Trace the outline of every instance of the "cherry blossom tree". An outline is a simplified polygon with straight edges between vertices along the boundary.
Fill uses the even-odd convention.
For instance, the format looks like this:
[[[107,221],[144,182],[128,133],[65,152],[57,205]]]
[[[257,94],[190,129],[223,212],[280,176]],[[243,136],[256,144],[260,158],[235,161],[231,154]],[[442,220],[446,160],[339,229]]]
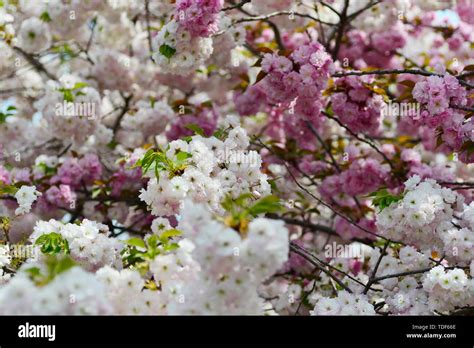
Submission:
[[[428,315],[472,313],[474,309],[474,169],[474,2],[470,0],[175,0],[2,0],[0,6],[0,314],[124,314],[381,315]]]

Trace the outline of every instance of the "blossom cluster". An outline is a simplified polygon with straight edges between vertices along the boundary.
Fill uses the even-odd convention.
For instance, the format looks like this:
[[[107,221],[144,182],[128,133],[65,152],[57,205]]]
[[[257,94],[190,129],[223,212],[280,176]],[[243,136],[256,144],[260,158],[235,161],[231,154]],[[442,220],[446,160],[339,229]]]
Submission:
[[[256,113],[265,106],[276,106],[287,111],[283,113],[277,108],[273,110],[271,123],[281,123],[287,138],[295,139],[302,144],[307,143],[314,137],[309,130],[305,122],[309,122],[316,127],[322,124],[321,113],[323,106],[321,95],[330,74],[335,70],[332,59],[321,44],[313,42],[301,46],[296,49],[288,56],[266,53],[261,62],[262,70],[266,75],[262,80],[248,88],[244,93],[235,95],[234,99],[237,109],[241,115],[251,115]]]
[[[180,26],[186,29],[192,36],[207,37],[214,33],[218,30],[218,14],[223,5],[223,0],[197,0],[193,1],[185,0],[178,0],[176,3],[176,11],[175,16]]]
[[[405,192],[403,198],[381,211],[377,216],[377,223],[384,235],[395,240],[403,240],[413,245],[423,248],[433,248],[440,247],[442,244],[440,235],[453,218],[455,213],[462,209],[463,197],[449,189],[443,188],[433,180],[429,179],[422,182],[419,176],[414,176],[405,182]]]
[[[224,314],[228,313],[241,314],[245,313],[262,314],[263,310],[263,301],[258,295],[258,288],[261,283],[277,271],[287,259],[289,247],[288,232],[282,221],[273,221],[263,218],[258,218],[250,222],[247,231],[244,236],[220,223],[213,221],[208,210],[204,206],[194,205],[188,201],[185,205],[184,212],[178,226],[183,232],[183,236],[193,243],[195,248],[192,252],[193,259],[198,263],[201,271],[196,274],[196,278],[186,281],[181,290],[186,302],[175,302],[173,309],[182,314],[209,314],[213,313]],[[153,266],[158,271],[163,269],[163,260],[158,259]],[[180,273],[169,271],[166,279]],[[161,279],[164,275],[158,272],[157,276]]]
[[[165,71],[174,73],[180,75],[185,75],[189,73],[210,57],[213,50],[213,45],[212,40],[209,36],[218,31],[218,14],[223,4],[223,0],[202,0],[178,0],[176,4],[174,19],[164,25],[154,40],[154,44],[156,52],[153,56],[155,60]]]
[[[159,177],[155,177],[155,172],[152,167],[146,175],[151,177],[146,188],[142,190],[140,197],[151,209],[152,214],[156,216],[165,216],[177,214],[182,210],[181,206],[186,197],[197,203],[205,203],[214,210],[219,211],[221,201],[227,194],[237,198],[240,194],[252,192],[258,196],[264,196],[270,194],[270,186],[267,180],[267,176],[260,171],[262,161],[260,155],[254,151],[248,151],[249,139],[244,129],[238,126],[228,132],[227,138],[223,141],[213,136],[206,139],[199,135],[193,136],[189,143],[182,140],[176,140],[169,143],[165,155],[169,159],[181,165],[181,169],[178,173],[167,170],[159,173]]]
[[[430,309],[442,312],[450,311],[457,307],[468,306],[474,304],[474,284],[473,279],[469,279],[465,272],[461,269],[454,269],[446,271],[443,266],[439,266],[432,268],[423,281],[423,289],[428,292],[428,304]]]
[[[455,77],[449,74],[445,74],[443,77],[435,76],[429,76],[417,82],[413,89],[413,97],[426,108],[426,112],[421,114],[421,117],[434,126],[441,124],[444,118],[449,116],[448,111],[451,105],[463,106],[467,104],[466,90],[463,88]]]
[[[23,185],[15,194],[15,197],[19,206],[15,211],[15,214],[19,215],[30,212],[33,203],[41,193],[37,191],[35,187],[31,186],[27,186]]]
[[[352,76],[348,76],[335,81],[335,93],[331,96],[332,107],[336,116],[347,126],[355,132],[364,132],[370,135],[376,135],[379,131],[381,123],[381,111],[384,106],[384,101],[383,97],[372,90],[368,86],[375,81],[371,76],[365,76],[358,78]]]
[[[100,115],[101,97],[96,89],[88,86],[77,77],[72,75],[63,75],[59,81],[49,81],[46,86],[46,93],[35,104],[36,109],[42,114],[43,127],[47,129],[50,134],[59,139],[71,139],[76,142],[82,143],[95,131]],[[81,112],[77,113],[73,111],[72,113],[65,112],[64,107],[65,103],[72,103],[73,106],[78,105],[85,106],[86,104],[88,109],[93,110],[90,114]]]
[[[369,303],[367,297],[364,295],[355,295],[344,291],[340,291],[336,298],[320,298],[317,302],[311,314],[314,315],[374,315],[375,313],[373,305]]]
[[[300,1],[148,0],[0,0],[0,314],[100,314],[147,315],[208,314],[305,315],[444,315],[473,310],[474,218],[473,169],[467,164],[474,163],[473,9],[471,1],[373,0],[312,2]]]
[[[98,315],[109,314],[112,312],[112,308],[106,297],[106,292],[104,286],[96,279],[95,275],[86,271],[79,267],[75,267],[57,277],[45,286],[38,285],[30,278],[25,264],[25,271],[18,274],[5,286],[0,289],[0,298],[2,305],[0,308],[0,313],[11,315],[23,315],[27,314],[34,315]],[[33,268],[33,264],[29,264],[30,267]]]
[[[41,236],[53,233],[57,233],[68,242],[68,250],[72,259],[88,270],[93,271],[107,265],[110,266],[121,267],[121,262],[120,252],[122,248],[122,243],[114,238],[108,237],[108,226],[84,219],[80,225],[74,224],[64,224],[55,220],[49,221],[39,221],[36,225],[29,239],[34,244],[39,242]]]

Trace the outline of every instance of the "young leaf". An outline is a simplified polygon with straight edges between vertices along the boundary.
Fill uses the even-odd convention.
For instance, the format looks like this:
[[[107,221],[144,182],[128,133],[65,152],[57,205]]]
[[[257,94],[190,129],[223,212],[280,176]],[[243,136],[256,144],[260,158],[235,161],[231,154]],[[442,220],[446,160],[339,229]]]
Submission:
[[[176,229],[171,229],[164,232],[160,235],[160,240],[167,239],[174,237],[179,236],[182,234],[181,231],[180,231]]]
[[[203,137],[207,137],[206,136],[204,132],[204,131],[199,125],[191,123],[192,124],[188,124],[184,127],[186,128],[193,131],[194,133]]]
[[[134,246],[139,248],[146,249],[145,241],[139,238],[130,238],[132,239],[128,239],[126,242],[127,245]]]
[[[164,44],[162,44],[159,48],[159,50],[160,54],[164,56],[169,59],[176,53],[176,49],[168,45]]]
[[[401,200],[403,197],[403,195],[393,195],[388,192],[387,189],[381,189],[369,195],[368,197],[373,197],[372,203],[375,206],[381,211],[392,204],[397,202]]]
[[[263,213],[274,213],[282,209],[282,205],[279,198],[275,196],[271,195],[263,198],[259,200],[248,209],[248,213],[254,216],[256,216]]]

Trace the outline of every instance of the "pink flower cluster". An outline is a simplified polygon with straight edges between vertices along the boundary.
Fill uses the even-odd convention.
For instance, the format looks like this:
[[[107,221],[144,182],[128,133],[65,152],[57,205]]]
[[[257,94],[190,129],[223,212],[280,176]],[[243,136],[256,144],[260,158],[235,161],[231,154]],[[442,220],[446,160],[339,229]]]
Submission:
[[[462,48],[464,43],[467,43],[471,41],[470,39],[472,34],[472,30],[470,25],[468,25],[465,23],[461,22],[450,38],[445,41],[449,44],[448,45],[450,50],[455,51],[456,51]],[[474,6],[472,6],[472,16],[474,16]]]
[[[375,191],[387,183],[390,173],[390,167],[386,164],[381,164],[375,159],[370,158],[366,159],[359,159],[351,163],[348,169],[339,174],[332,175],[325,178],[320,186],[320,193],[329,200],[337,200],[341,204],[350,204],[350,200],[343,201],[342,198],[348,198],[343,195],[353,196],[370,193]]]
[[[250,87],[244,93],[233,97],[238,112],[242,115],[251,115],[259,111],[263,105],[269,106],[271,110],[267,110],[270,116],[268,129],[272,137],[281,138],[277,133],[283,133],[286,138],[296,139],[302,148],[311,148],[311,142],[314,138],[304,121],[309,121],[315,126],[321,125],[320,112],[323,106],[321,98],[321,92],[326,86],[330,74],[335,70],[332,59],[325,50],[323,46],[317,42],[312,42],[299,47],[288,56],[273,54],[265,54],[262,61],[262,70],[266,75],[261,81]]]
[[[177,22],[189,32],[194,37],[208,37],[218,31],[218,14],[223,5],[223,0],[178,0],[176,3],[176,12],[175,17]]]
[[[426,110],[428,113],[421,114],[425,117],[436,117],[436,119],[442,119],[442,117],[447,115],[445,113],[449,111],[450,105],[464,106],[467,102],[466,91],[459,83],[457,79],[451,75],[447,74],[443,76],[445,77],[433,76],[426,77],[417,82],[413,90],[413,96]],[[441,117],[436,116],[441,115]]]
[[[413,133],[414,130],[409,131],[406,127],[411,127],[417,131],[421,136],[424,145],[426,149],[441,151],[445,153],[458,152],[460,160],[466,163],[474,162],[474,157],[471,149],[465,147],[466,142],[474,142],[474,122],[470,119],[466,122],[464,114],[452,107],[464,107],[472,104],[467,98],[467,93],[464,87],[462,87],[454,76],[447,74],[442,77],[438,76],[431,76],[423,78],[416,83],[412,93],[414,98],[421,104],[422,108],[420,115],[404,120],[401,125],[402,129],[408,133]]]
[[[472,2],[472,0],[457,0],[457,7],[456,9],[459,16],[463,21],[468,23],[470,24],[474,24],[474,6]]]
[[[397,50],[405,46],[407,37],[407,33],[401,25],[395,25],[388,30],[381,32],[375,32],[370,35],[362,31],[357,30],[353,30],[347,33],[347,41],[341,47],[338,57],[343,63],[346,58],[351,65],[360,69],[369,66],[384,68],[392,67],[393,63],[392,59]]]
[[[335,223],[334,227],[336,232],[345,240],[350,240],[354,238],[367,239],[373,239],[374,235],[368,232],[377,233],[377,229],[376,224],[374,219],[363,218],[356,222],[357,225],[354,224],[341,217],[337,216],[335,219]]]
[[[136,191],[138,192],[144,185],[144,181],[142,178],[142,171],[140,167],[132,167],[140,157],[136,154],[132,154],[128,161],[123,161],[119,166],[115,173],[112,175],[111,182],[111,196],[115,197],[119,197],[122,191],[128,191],[132,192]]]
[[[77,197],[76,192],[72,191],[69,185],[60,184],[59,186],[51,186],[45,193],[45,198],[48,203],[52,204],[57,207],[70,207],[74,205]]]
[[[10,184],[10,174],[8,170],[4,167],[1,164],[0,166],[0,182],[6,184]]]
[[[243,93],[234,95],[234,102],[237,112],[241,115],[252,115],[257,113],[260,109],[264,103],[266,98],[265,90],[262,84],[256,84],[251,86]]]
[[[313,104],[310,100],[319,97],[320,93],[325,87],[329,76],[333,71],[333,61],[320,43],[315,42],[302,46],[297,49],[288,57],[271,54],[266,54],[262,61],[262,70],[269,75],[262,81],[267,88],[265,89],[268,101],[275,103],[282,103],[291,101],[298,97],[297,103],[309,105]]]
[[[235,101],[241,115],[249,115],[258,111],[263,99],[270,105],[281,104],[292,109],[298,114],[309,117],[319,114],[321,105],[320,98],[321,91],[325,88],[328,79],[334,68],[332,60],[322,45],[317,42],[313,42],[300,47],[288,57],[275,54],[265,54],[262,63],[262,69],[267,75],[258,83],[248,88],[244,94],[236,97]],[[242,106],[243,102],[256,105],[250,106]]]
[[[76,158],[67,158],[64,162],[58,169],[57,174],[51,178],[51,184],[61,184],[70,185],[74,189],[82,187],[84,185],[90,185],[96,180],[100,179],[102,172],[102,166],[96,154],[88,154],[80,159]]]
[[[373,136],[378,133],[381,122],[381,111],[384,105],[384,101],[382,96],[373,92],[366,85],[373,83],[373,77],[367,75],[361,77],[351,76],[347,76],[336,80],[335,84],[336,88],[335,93],[332,95],[331,100],[334,113],[341,121],[345,125],[355,132],[363,132]]]
[[[370,193],[376,190],[384,184],[385,180],[389,178],[390,174],[390,167],[386,164],[382,165],[376,160],[372,158],[360,159],[352,163],[349,168],[340,175],[340,181],[343,185],[343,191],[349,195],[357,195]]]

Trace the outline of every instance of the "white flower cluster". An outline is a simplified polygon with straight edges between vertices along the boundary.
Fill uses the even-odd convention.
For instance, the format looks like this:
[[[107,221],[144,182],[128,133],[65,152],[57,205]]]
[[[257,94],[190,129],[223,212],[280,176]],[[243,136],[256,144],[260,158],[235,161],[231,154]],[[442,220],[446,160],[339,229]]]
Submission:
[[[69,270],[58,275],[50,282],[43,286],[38,286],[31,280],[26,272],[20,270],[6,285],[0,288],[0,313],[11,315],[23,315],[27,314],[34,315],[89,315],[110,314],[112,309],[106,298],[105,290],[101,283],[97,281],[94,275],[85,271],[79,267],[74,267]]]
[[[103,7],[104,1],[90,0],[86,1],[78,0],[69,1],[57,0],[40,1],[20,0],[18,1],[21,12],[29,16],[34,16],[40,18],[48,23],[47,29],[51,32],[50,36],[59,37],[65,40],[76,38],[87,29],[86,25],[87,20],[93,15],[95,10],[99,10]],[[45,36],[45,33],[40,34]]]
[[[421,272],[412,276],[391,277],[378,282],[384,286],[382,297],[388,306],[388,310],[391,314],[406,315],[432,315],[434,311],[448,311],[458,307],[469,305],[473,292],[472,283],[462,269],[457,269],[445,271],[444,266],[436,266],[427,274]],[[431,261],[429,257],[417,251],[412,246],[404,246],[398,252],[399,259],[389,255],[385,255],[380,263],[377,273],[377,277],[397,274],[410,271],[428,269]],[[379,248],[374,250],[369,263],[372,270],[379,259],[380,253]],[[467,294],[459,294],[460,290]],[[453,292],[447,295],[447,291]]]
[[[413,315],[427,315],[432,314],[427,306],[428,298],[426,292],[420,290],[418,281],[413,277],[404,277],[401,281],[397,283],[397,287],[394,288],[394,291],[386,294],[385,302],[388,306],[389,311],[394,314]]]
[[[0,130],[0,139],[8,139],[8,141],[2,141],[1,145],[3,153],[3,159],[7,159],[9,163],[23,160],[37,155],[36,146],[40,146],[50,138],[49,132],[43,128],[35,125],[28,119],[21,117],[10,117],[8,122],[2,123]],[[27,143],[29,147],[25,147]],[[9,158],[5,156],[9,154]]]
[[[129,112],[126,114],[121,123],[122,127],[129,132],[138,131],[142,133],[145,139],[151,136],[159,134],[164,131],[168,123],[170,123],[174,112],[167,103],[159,101],[151,105],[151,103],[146,101],[140,101],[135,105],[138,111],[133,114]]]
[[[447,229],[441,236],[444,243],[444,251],[448,260],[459,264],[468,265],[474,258],[474,253],[473,249],[474,245],[474,202],[471,202],[470,205],[465,205],[459,220],[456,221],[458,225],[463,228],[457,228],[452,225],[445,224]]]
[[[195,276],[187,280],[177,294],[178,301],[170,303],[169,313],[177,314],[262,314],[264,301],[258,295],[257,289],[263,281],[273,274],[287,261],[289,249],[289,241],[288,232],[282,221],[257,218],[248,224],[248,232],[245,239],[236,231],[213,219],[209,210],[203,205],[195,205],[187,201],[183,210],[183,215],[178,227],[183,233],[184,237],[194,244],[195,248],[191,254],[193,259],[200,265],[201,271],[192,273]],[[161,270],[164,262],[160,261],[160,267],[156,263],[153,267],[156,277],[160,277]],[[170,271],[170,276],[177,273]],[[183,261],[189,265],[190,261]]]
[[[192,258],[192,252],[196,247],[189,239],[183,239],[178,243],[179,247],[174,253],[158,255],[150,264],[150,270],[154,276],[154,280],[160,287],[160,297],[163,304],[169,314],[173,314],[177,310],[173,307],[179,303],[183,305],[186,301],[184,294],[184,289],[188,286],[188,282],[195,282],[197,274],[201,269],[199,264]]]
[[[371,11],[363,12],[361,16],[357,16],[354,25],[361,30],[365,30],[369,32],[386,30],[397,23],[397,21],[402,20],[410,8],[410,0],[395,0],[391,1],[383,2],[377,4],[371,8]],[[358,2],[351,3],[348,10],[348,13],[353,13],[360,10],[369,4],[369,1],[356,1]]]
[[[353,294],[341,290],[336,298],[330,298],[324,297],[319,299],[316,304],[313,311],[309,311],[311,315],[375,315],[376,313],[372,304],[369,303],[366,295],[358,294]]]
[[[2,284],[7,281],[10,277],[10,274],[5,272],[3,269],[4,266],[8,266],[9,265],[11,261],[11,257],[10,252],[8,245],[0,245],[0,284]]]
[[[52,38],[50,30],[48,24],[41,20],[35,17],[31,17],[23,21],[19,30],[18,35],[18,43],[21,48],[25,51],[29,53],[38,53],[47,49],[50,47]]]
[[[414,248],[410,246],[405,246],[400,249],[398,253],[398,258],[391,255],[384,255],[377,270],[377,277],[386,276],[414,270],[429,268],[430,260],[429,256],[419,252]],[[384,287],[386,289],[394,289],[399,282],[397,277],[393,277],[379,281]],[[376,248],[372,251],[369,262],[370,269],[374,269],[381,254],[380,249]]]
[[[249,144],[249,139],[244,129],[240,127],[236,127],[230,131],[226,140],[222,141],[214,137],[206,138],[195,135],[189,143],[182,140],[176,140],[170,143],[166,154],[168,158],[175,160],[177,155],[182,151],[191,155],[183,172],[170,178],[170,173],[161,172],[158,181],[152,167],[146,175],[154,177],[149,180],[147,188],[142,191],[140,198],[150,206],[153,215],[162,216],[178,214],[184,199],[189,198],[196,203],[206,203],[215,211],[220,211],[219,203],[227,193],[236,198],[243,193],[252,192],[258,196],[270,195],[271,190],[266,174],[261,173],[260,169],[262,161],[260,155],[254,151],[246,151]]]
[[[377,215],[377,224],[379,229],[383,235],[393,240],[403,240],[405,243],[415,245],[421,249],[428,248],[442,248],[442,240],[440,236],[445,230],[453,218],[454,212],[462,209],[463,197],[449,189],[443,188],[433,180],[429,179],[421,182],[420,177],[416,175],[406,181],[405,186],[405,196],[399,201],[392,204]]]
[[[11,255],[10,257],[9,249],[8,245],[0,245],[0,267],[10,264],[11,260]]]
[[[144,289],[145,282],[138,272],[130,269],[120,271],[106,266],[97,271],[96,277],[104,286],[106,290],[106,297],[112,306],[114,314],[121,315],[152,315],[164,314],[164,304],[160,302],[162,298],[157,291],[153,291],[148,289]]]
[[[36,190],[35,186],[29,186],[23,185],[15,194],[15,198],[19,206],[15,211],[15,215],[21,215],[27,213],[31,210],[32,205],[37,198],[42,193]]]
[[[134,58],[120,52],[113,50],[98,49],[94,51],[92,55],[94,59],[95,63],[91,68],[91,74],[99,83],[100,89],[104,90],[128,92],[133,88],[134,76],[133,74],[136,70],[138,63]]]
[[[54,232],[59,234],[68,242],[71,257],[82,266],[88,270],[94,271],[106,265],[121,268],[121,259],[120,252],[122,247],[122,243],[116,239],[108,237],[108,227],[102,224],[84,219],[80,225],[68,223],[64,224],[61,222],[52,219],[48,221],[38,221],[35,226],[33,232],[30,237],[30,241],[34,244],[40,236]]]
[[[297,284],[293,284],[289,285],[284,283],[282,283],[286,285],[286,289],[283,291],[280,290],[283,284],[276,282],[272,282],[269,287],[263,289],[269,294],[264,297],[271,298],[276,298],[271,309],[272,309],[283,315],[289,315],[294,314],[300,305],[301,301],[301,295],[303,294],[303,290],[301,286]],[[307,291],[311,291],[312,287],[315,284],[312,282],[307,285]],[[272,292],[277,292],[273,295]],[[268,315],[268,309],[266,313]],[[270,290],[270,293],[267,291]]]
[[[414,176],[405,183],[406,189],[402,200],[384,209],[377,217],[377,223],[379,228],[384,235],[395,240],[402,240],[406,243],[411,244],[423,250],[430,250],[442,253],[448,261],[467,266],[474,258],[473,248],[474,244],[474,203],[467,205],[463,204],[464,197],[451,190],[442,187],[432,180],[428,180],[421,182],[419,176]]]
[[[162,71],[180,75],[187,75],[200,66],[205,60],[209,58],[213,51],[213,46],[212,39],[203,37],[193,36],[185,29],[174,20],[172,20],[165,25],[154,39],[155,52],[153,56],[154,61],[164,70]]]
[[[66,74],[62,76],[59,82],[50,80],[46,85],[44,96],[34,104],[37,110],[41,112],[44,124],[44,131],[55,138],[68,140],[71,139],[78,143],[83,143],[95,130],[98,124],[100,118],[101,98],[99,92],[94,88],[87,86],[79,87],[83,82],[75,76]]]
[[[474,306],[474,279],[469,279],[465,272],[461,269],[445,270],[444,266],[436,266],[427,273],[423,283],[423,289],[428,292],[428,304],[430,309],[442,312],[451,311],[457,307]]]
[[[15,37],[15,29],[13,25],[14,17],[9,13],[7,13],[3,6],[0,9],[0,39],[2,39],[2,43],[10,41],[14,44],[18,41]],[[4,49],[7,53],[7,44],[0,46],[2,49],[2,55]],[[0,63],[0,66],[4,65]]]

